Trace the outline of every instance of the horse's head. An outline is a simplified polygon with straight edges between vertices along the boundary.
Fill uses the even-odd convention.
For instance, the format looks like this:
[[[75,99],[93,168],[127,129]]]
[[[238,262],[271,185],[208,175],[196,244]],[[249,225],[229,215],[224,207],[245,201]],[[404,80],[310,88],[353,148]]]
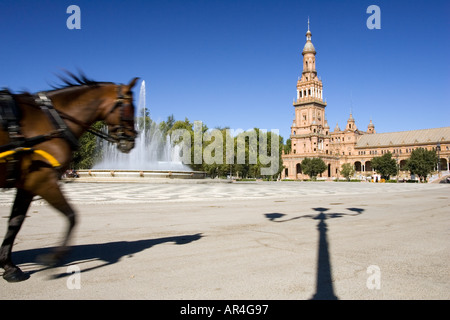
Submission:
[[[133,149],[137,135],[134,122],[135,108],[133,102],[132,89],[139,78],[135,78],[127,85],[117,85],[117,97],[111,110],[105,119],[106,125],[107,123],[109,133],[112,138],[117,141],[118,148],[121,152],[128,153]]]

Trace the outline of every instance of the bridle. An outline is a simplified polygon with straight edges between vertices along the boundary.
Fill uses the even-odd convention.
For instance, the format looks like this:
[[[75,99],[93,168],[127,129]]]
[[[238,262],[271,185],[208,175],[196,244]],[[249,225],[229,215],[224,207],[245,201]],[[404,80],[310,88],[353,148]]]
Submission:
[[[105,120],[114,113],[118,107],[120,116],[119,124],[114,126],[111,128],[112,134],[106,135],[119,144],[128,141],[134,141],[137,133],[133,127],[126,127],[125,124],[134,121],[134,114],[131,102],[132,100],[132,96],[128,94],[122,94],[122,85],[118,85],[118,95],[113,106],[106,116]],[[126,134],[126,129],[132,132],[135,136],[128,135]]]
[[[74,150],[78,149],[79,145],[78,141],[62,119],[65,119],[80,126],[89,132],[109,142],[118,144],[119,148],[129,142],[135,140],[137,133],[134,128],[127,127],[125,124],[128,122],[133,121],[134,117],[131,101],[132,99],[131,95],[125,94],[122,93],[122,85],[118,85],[118,94],[114,104],[110,111],[106,115],[105,120],[113,114],[118,107],[120,109],[119,124],[114,126],[109,130],[113,133],[107,133],[92,127],[88,124],[81,121],[59,110],[55,109],[51,101],[47,96],[45,92],[39,92],[35,100],[36,103],[45,114],[49,117],[55,128],[55,131],[50,135],[55,138],[55,133],[59,133],[59,135],[66,139]],[[134,136],[126,134],[126,130],[131,131],[134,135]]]

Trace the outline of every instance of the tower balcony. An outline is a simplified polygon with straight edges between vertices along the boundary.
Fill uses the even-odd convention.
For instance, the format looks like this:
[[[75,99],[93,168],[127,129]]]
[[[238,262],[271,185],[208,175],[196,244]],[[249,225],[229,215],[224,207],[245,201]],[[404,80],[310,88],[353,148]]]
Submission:
[[[296,106],[302,105],[304,104],[315,103],[325,106],[327,105],[326,101],[324,101],[317,97],[310,96],[306,97],[303,97],[296,100],[294,100],[293,105]]]

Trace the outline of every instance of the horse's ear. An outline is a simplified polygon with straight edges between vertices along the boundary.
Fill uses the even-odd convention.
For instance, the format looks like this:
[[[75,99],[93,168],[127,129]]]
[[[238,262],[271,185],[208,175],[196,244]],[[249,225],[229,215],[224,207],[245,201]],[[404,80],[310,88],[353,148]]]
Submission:
[[[128,85],[128,91],[129,91],[134,87],[136,83],[139,79],[139,77],[136,77],[132,79]]]

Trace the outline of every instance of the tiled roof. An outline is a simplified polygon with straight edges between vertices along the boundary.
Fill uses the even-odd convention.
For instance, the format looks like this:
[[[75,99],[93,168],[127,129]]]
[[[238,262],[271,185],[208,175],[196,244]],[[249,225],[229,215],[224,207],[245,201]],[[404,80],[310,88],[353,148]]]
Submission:
[[[444,127],[440,128],[436,128],[428,129],[386,133],[366,134],[361,137],[356,144],[355,148],[380,147],[384,147],[402,145],[429,144],[434,144],[438,142],[450,142],[450,127]]]
[[[307,41],[304,47],[302,52],[304,53],[308,52],[312,52],[314,53],[316,52],[314,47],[311,41]]]

